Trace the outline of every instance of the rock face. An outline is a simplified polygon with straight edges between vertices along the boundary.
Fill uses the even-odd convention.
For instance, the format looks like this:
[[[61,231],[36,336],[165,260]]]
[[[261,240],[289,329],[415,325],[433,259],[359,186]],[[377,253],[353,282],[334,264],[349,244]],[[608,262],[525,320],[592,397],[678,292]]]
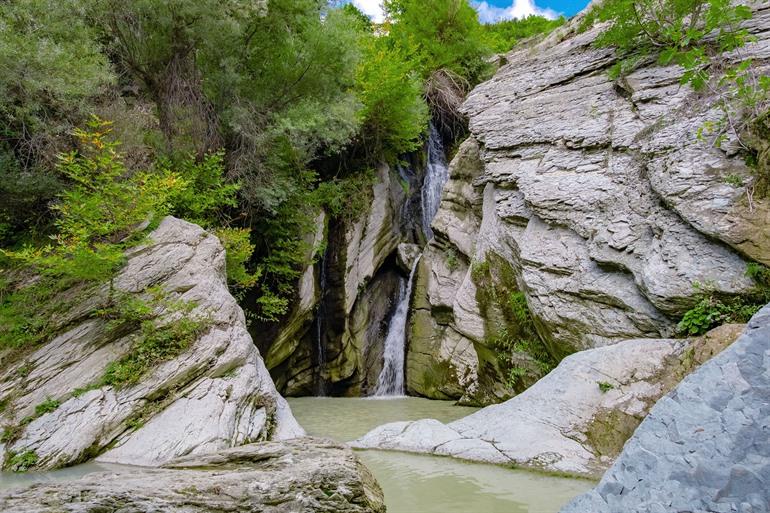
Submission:
[[[517,290],[523,292],[541,338],[553,358],[630,339],[670,337],[682,315],[697,301],[697,284],[706,284],[720,294],[741,294],[753,285],[745,275],[747,261],[769,262],[768,199],[748,202],[749,169],[736,153],[734,139],[719,149],[697,139],[698,128],[720,116],[715,97],[680,86],[681,68],[644,65],[619,82],[609,80],[607,69],[617,61],[611,50],[592,47],[600,28],[577,33],[578,18],[534,46],[512,52],[494,77],[473,90],[462,107],[469,118],[471,137],[461,146],[450,167],[451,177],[432,227],[436,237],[422,259],[408,359],[410,392],[431,397],[465,399],[470,389],[480,402],[507,392],[489,384],[496,371],[487,354],[495,329],[477,296],[472,269],[494,253],[510,264]],[[746,27],[758,40],[744,49],[761,71],[770,71],[770,3],[754,4],[755,14]]]
[[[754,316],[742,337],[726,350],[686,378],[672,392],[657,403],[626,445],[617,461],[594,490],[576,499],[563,509],[561,513],[589,513],[675,511],[729,511],[770,512],[770,374],[770,305]]]
[[[266,513],[311,513],[318,512],[353,513],[385,513],[382,492],[369,472],[349,449],[330,440],[299,438],[286,442],[270,442],[248,445],[199,456],[188,456],[170,461],[158,469],[127,469],[116,472],[90,474],[78,480],[61,483],[44,483],[0,494],[0,510],[19,513],[42,513],[114,511],[130,511],[136,513],[208,513],[242,511],[258,511]]]
[[[60,321],[60,335],[5,368],[0,377],[0,398],[6,406],[2,416],[5,431],[3,449],[5,467],[17,465],[13,457],[26,455],[35,459],[34,468],[47,469],[73,464],[100,455],[100,461],[155,466],[178,456],[203,453],[260,440],[289,438],[303,434],[284,399],[277,392],[259,354],[248,333],[243,312],[228,291],[225,274],[225,252],[217,238],[197,226],[168,216],[150,236],[147,244],[129,251],[128,261],[114,281],[114,289],[126,294],[141,296],[151,287],[160,287],[171,300],[196,304],[189,316],[204,316],[209,319],[203,332],[179,355],[152,368],[133,385],[118,389],[98,384],[108,365],[129,352],[137,330],[114,329],[108,320],[93,311],[107,302],[108,285],[94,291],[80,305],[68,311]],[[160,312],[158,322],[169,322],[171,314]],[[37,409],[42,402],[54,407]]]
[[[690,340],[650,339],[629,340],[617,344],[576,353],[565,358],[557,368],[521,394],[501,404],[489,406],[467,417],[445,425],[433,419],[385,424],[352,443],[354,447],[399,450],[451,456],[463,459],[503,464],[513,464],[545,470],[596,476],[610,465],[653,404],[688,372],[735,340],[742,329],[742,325],[725,325],[700,338]]]
[[[414,239],[412,218],[419,216],[419,204],[414,205],[414,197],[419,195],[419,176],[405,174],[382,164],[378,170],[371,194],[372,201],[366,212],[354,219],[328,219],[318,234],[322,239],[326,235],[327,249],[324,256],[308,266],[305,274],[314,280],[312,286],[302,288],[298,303],[305,306],[294,311],[282,325],[268,351],[266,361],[280,391],[288,395],[330,394],[335,395],[365,395],[373,389],[382,366],[382,351],[388,321],[394,309],[400,281],[409,273],[409,268],[403,271],[403,259],[414,259],[416,246],[402,243]]]

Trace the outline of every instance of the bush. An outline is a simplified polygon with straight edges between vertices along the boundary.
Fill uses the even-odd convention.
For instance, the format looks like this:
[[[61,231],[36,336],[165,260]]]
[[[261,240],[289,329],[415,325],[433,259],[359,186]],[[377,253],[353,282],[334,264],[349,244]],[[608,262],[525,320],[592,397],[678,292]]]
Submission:
[[[258,283],[261,273],[260,269],[252,273],[247,269],[255,247],[251,242],[250,237],[251,233],[249,229],[224,227],[215,229],[214,232],[221,242],[226,252],[226,265],[228,282],[234,289],[247,289],[254,286]]]
[[[696,283],[696,288],[700,290],[698,301],[695,306],[685,313],[678,325],[679,332],[684,335],[693,336],[700,335],[720,325],[730,323],[746,323],[758,311],[765,305],[770,302],[770,269],[760,264],[752,263],[747,265],[746,275],[754,280],[756,284],[753,290],[740,296],[724,297],[719,296],[708,287]]]

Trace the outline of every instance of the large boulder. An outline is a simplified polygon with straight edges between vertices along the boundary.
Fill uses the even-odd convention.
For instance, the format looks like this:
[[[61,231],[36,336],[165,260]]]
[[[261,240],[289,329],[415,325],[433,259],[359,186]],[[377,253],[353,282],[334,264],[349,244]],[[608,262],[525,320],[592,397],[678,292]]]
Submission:
[[[658,402],[628,442],[619,458],[594,490],[576,499],[563,509],[561,513],[634,513],[666,511],[751,512],[757,513],[770,511],[770,370],[770,306],[766,306],[753,317],[744,333],[734,344],[683,380],[672,392]]]
[[[182,455],[203,453],[260,440],[289,438],[303,434],[284,399],[278,393],[246,328],[245,315],[226,287],[225,252],[218,239],[194,224],[167,216],[150,235],[146,244],[129,250],[127,263],[110,285],[104,284],[70,307],[56,322],[60,327],[59,334],[27,354],[7,363],[0,374],[0,399],[5,407],[2,414],[4,432],[2,450],[5,467],[47,469],[69,465],[98,456],[101,461],[154,466]],[[205,328],[180,354],[148,370],[133,384],[119,388],[99,384],[108,366],[130,352],[140,326],[133,324],[115,326],[99,312],[112,293],[145,298],[149,290],[161,290],[168,301],[195,305],[185,316],[206,318]],[[172,323],[180,314],[161,309],[155,323]]]
[[[654,403],[686,374],[731,343],[740,333],[742,325],[725,325],[702,337],[688,340],[664,339],[638,339],[576,353],[565,358],[556,369],[521,394],[503,403],[486,407],[473,414],[446,425],[433,419],[385,424],[375,429],[352,443],[354,447],[426,453],[499,464],[511,464],[544,470],[596,476],[607,469]]]
[[[187,456],[170,461],[156,469],[129,468],[108,472],[91,474],[74,481],[36,484],[22,489],[0,493],[0,510],[18,513],[63,513],[115,511],[138,513],[204,513],[246,511],[257,511],[265,513],[312,513],[317,512],[354,513],[385,513],[382,491],[372,476],[350,449],[329,440],[306,438],[299,438],[286,442],[270,442],[247,445],[200,456]]]

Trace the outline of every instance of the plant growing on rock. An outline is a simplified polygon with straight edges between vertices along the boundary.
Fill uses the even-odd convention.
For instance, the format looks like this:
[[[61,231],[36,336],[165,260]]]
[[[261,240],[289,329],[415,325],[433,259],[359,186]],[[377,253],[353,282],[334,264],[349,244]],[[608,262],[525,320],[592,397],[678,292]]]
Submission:
[[[39,458],[35,451],[27,450],[20,453],[10,453],[6,455],[6,461],[4,465],[4,470],[9,470],[15,472],[25,472],[34,467],[37,463]]]
[[[584,21],[583,29],[597,21],[609,21],[609,27],[600,34],[595,45],[616,47],[620,58],[610,70],[610,76],[616,80],[634,69],[640,64],[656,58],[660,65],[679,64],[684,70],[680,82],[691,87],[696,91],[707,91],[716,99],[715,104],[721,111],[720,119],[706,121],[698,131],[699,138],[711,137],[713,145],[718,147],[729,138],[734,139],[743,151],[749,166],[755,170],[756,180],[746,188],[750,209],[755,191],[764,197],[770,183],[770,163],[767,120],[770,103],[770,77],[760,74],[751,59],[743,58],[741,50],[746,44],[755,40],[742,23],[753,17],[751,7],[726,0],[607,0],[591,11]]]
[[[755,280],[755,287],[749,292],[741,296],[720,297],[710,287],[695,283],[695,287],[700,291],[698,302],[689,310],[685,313],[678,325],[678,329],[681,334],[691,336],[700,335],[719,325],[730,323],[745,323],[770,300],[770,269],[757,263],[751,263],[747,265],[746,275]]]

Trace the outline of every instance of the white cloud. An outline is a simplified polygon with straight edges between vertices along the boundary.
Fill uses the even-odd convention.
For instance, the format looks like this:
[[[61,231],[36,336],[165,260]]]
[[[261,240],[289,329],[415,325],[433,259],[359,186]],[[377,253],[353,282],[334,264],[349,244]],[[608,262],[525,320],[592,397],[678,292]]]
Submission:
[[[551,9],[547,8],[543,9],[534,4],[534,0],[514,0],[510,7],[499,7],[487,4],[487,1],[476,2],[472,2],[479,14],[479,18],[482,23],[492,23],[497,21],[511,19],[515,18],[520,19],[532,15],[536,15],[543,16],[549,19],[556,19],[560,14]]]
[[[523,18],[532,15],[539,15],[551,19],[557,18],[560,14],[553,10],[548,8],[543,9],[534,4],[534,0],[512,0],[512,4],[508,7],[499,7],[489,4],[486,0],[481,2],[475,1],[471,2],[478,12],[481,23],[492,23],[497,21],[515,18]],[[352,0],[352,3],[373,20],[374,22],[379,23],[384,20],[384,12],[382,6],[382,0]]]
[[[373,20],[374,22],[379,23],[384,20],[384,12],[382,8],[382,0],[352,0],[352,3]]]

